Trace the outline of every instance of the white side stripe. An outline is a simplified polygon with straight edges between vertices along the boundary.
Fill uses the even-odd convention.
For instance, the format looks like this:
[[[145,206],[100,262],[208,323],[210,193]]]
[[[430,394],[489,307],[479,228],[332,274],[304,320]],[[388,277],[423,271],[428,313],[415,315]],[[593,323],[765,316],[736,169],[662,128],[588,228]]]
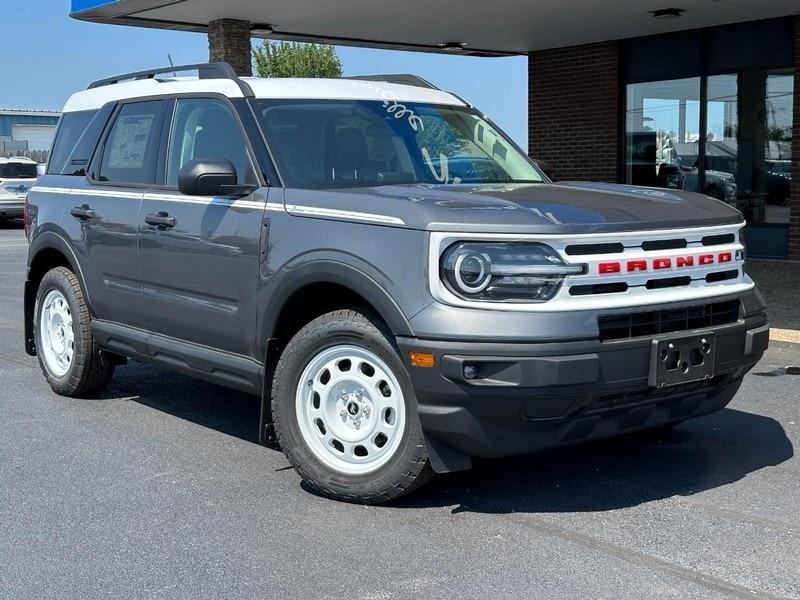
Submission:
[[[334,217],[372,222],[390,224],[405,225],[404,221],[396,217],[335,209],[294,205],[287,204],[286,209],[290,212],[295,212],[299,214],[304,215],[327,217]]]
[[[133,192],[78,188],[66,188],[42,187],[31,189],[36,192],[82,196],[115,198],[137,200],[141,199],[157,201],[165,201],[189,203],[207,205],[215,205],[230,206],[236,208],[243,208],[264,209],[264,203],[255,201],[214,197],[188,196],[169,194],[162,194],[146,192]]]
[[[33,187],[31,191],[36,192],[84,196],[111,197],[137,200],[141,198],[145,200],[189,203],[205,205],[217,205],[283,212],[284,210],[304,216],[330,217],[368,222],[398,225],[405,225],[404,221],[398,217],[336,209],[298,205],[265,204],[257,201],[214,197],[189,196],[148,192],[132,192],[78,188]]]

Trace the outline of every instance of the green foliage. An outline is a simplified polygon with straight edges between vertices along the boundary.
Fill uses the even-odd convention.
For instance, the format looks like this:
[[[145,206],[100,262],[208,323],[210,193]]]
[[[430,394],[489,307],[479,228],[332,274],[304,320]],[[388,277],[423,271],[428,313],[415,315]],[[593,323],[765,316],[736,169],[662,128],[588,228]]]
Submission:
[[[319,44],[286,42],[265,41],[253,50],[256,73],[259,77],[312,77],[335,78],[342,77],[342,65],[333,46]]]

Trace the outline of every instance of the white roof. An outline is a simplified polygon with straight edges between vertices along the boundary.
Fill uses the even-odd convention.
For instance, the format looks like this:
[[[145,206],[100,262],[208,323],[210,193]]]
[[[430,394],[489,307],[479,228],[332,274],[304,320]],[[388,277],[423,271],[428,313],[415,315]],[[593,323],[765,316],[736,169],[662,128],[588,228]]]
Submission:
[[[414,102],[464,106],[463,102],[450,93],[434,89],[419,86],[363,80],[343,79],[281,78],[243,78],[251,87],[256,97],[261,98],[288,99],[341,99],[364,100],[392,100],[400,102]]]
[[[451,94],[443,91],[410,85],[358,80],[341,79],[261,78],[242,78],[251,88],[257,98],[274,99],[328,99],[383,100],[464,106],[464,102]],[[233,99],[245,96],[235,81],[228,79],[177,78],[173,79],[150,79],[127,81],[78,92],[71,96],[64,107],[63,113],[98,109],[108,102],[129,98],[192,93],[218,93]]]
[[[27,157],[19,156],[5,158],[0,156],[0,164],[16,163],[29,164],[36,164],[35,161]]]

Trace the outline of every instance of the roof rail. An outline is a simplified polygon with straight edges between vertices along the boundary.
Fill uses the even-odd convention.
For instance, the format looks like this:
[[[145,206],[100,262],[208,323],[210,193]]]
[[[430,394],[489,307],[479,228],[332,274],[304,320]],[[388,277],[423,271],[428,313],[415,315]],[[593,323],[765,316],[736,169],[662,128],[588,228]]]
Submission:
[[[378,74],[372,75],[350,76],[343,79],[371,81],[398,84],[409,85],[417,87],[421,87],[430,89],[439,90],[440,88],[423,78],[412,74]]]
[[[129,73],[95,81],[89,85],[87,89],[94,89],[119,83],[123,81],[153,79],[159,74],[192,71],[197,71],[199,79],[226,79],[235,81],[246,97],[253,97],[254,93],[248,84],[239,78],[231,66],[223,61],[214,63],[208,63],[172,66]]]

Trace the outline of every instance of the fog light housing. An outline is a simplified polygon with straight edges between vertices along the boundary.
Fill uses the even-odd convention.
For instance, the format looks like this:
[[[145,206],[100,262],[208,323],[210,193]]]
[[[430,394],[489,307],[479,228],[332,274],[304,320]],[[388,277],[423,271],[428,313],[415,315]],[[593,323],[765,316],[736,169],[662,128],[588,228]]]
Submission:
[[[463,374],[465,379],[469,380],[473,380],[478,378],[478,365],[471,363],[465,363],[463,367]]]

